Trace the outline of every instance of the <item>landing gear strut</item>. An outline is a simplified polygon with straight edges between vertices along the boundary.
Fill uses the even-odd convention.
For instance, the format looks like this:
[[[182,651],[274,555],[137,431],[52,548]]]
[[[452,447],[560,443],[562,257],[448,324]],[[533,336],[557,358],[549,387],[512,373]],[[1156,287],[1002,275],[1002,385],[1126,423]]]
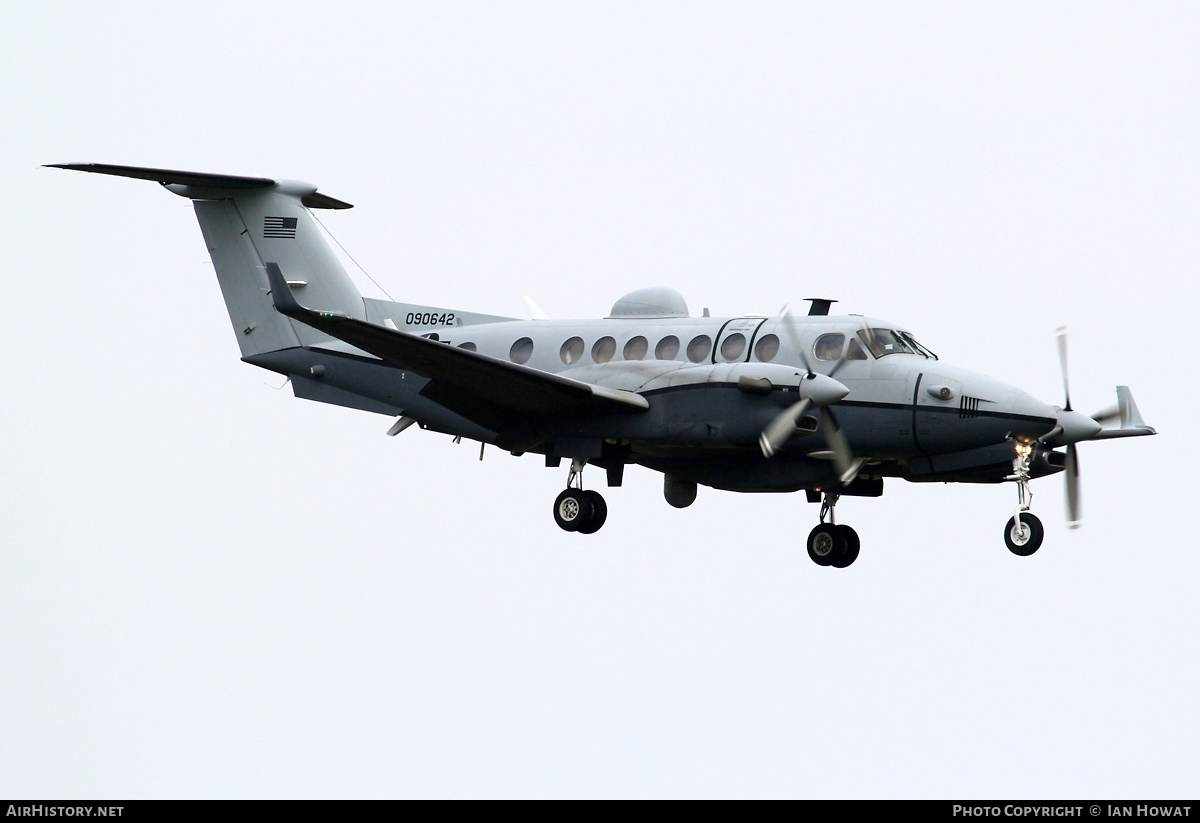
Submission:
[[[1040,520],[1029,512],[1032,501],[1032,493],[1029,487],[1029,465],[1033,450],[1033,446],[1019,442],[1016,448],[1017,454],[1013,461],[1013,474],[1006,479],[1016,481],[1018,493],[1018,506],[1014,515],[1005,526],[1004,538],[1006,545],[1011,552],[1019,556],[1030,556],[1038,550],[1044,538],[1044,529]]]
[[[820,523],[810,532],[807,542],[807,550],[810,557],[817,565],[844,568],[852,564],[858,557],[860,548],[860,541],[856,531],[846,525],[838,525],[834,523],[834,511],[839,495],[826,492],[821,504]]]
[[[587,461],[576,459],[572,463],[568,478],[567,489],[560,493],[555,501],[553,513],[555,521],[563,530],[585,534],[591,534],[602,528],[607,516],[607,505],[602,496],[594,490],[583,490],[582,485],[582,472]]]

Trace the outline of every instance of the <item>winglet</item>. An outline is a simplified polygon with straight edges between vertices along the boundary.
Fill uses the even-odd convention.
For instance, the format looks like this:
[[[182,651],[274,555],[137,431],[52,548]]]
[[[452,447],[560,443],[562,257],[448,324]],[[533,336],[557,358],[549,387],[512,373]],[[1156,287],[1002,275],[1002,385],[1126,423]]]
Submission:
[[[1121,428],[1148,428],[1142,418],[1128,386],[1118,386],[1117,390]]]
[[[1105,439],[1153,435],[1158,434],[1154,428],[1146,425],[1135,402],[1128,386],[1117,386],[1119,417],[1119,428],[1104,430],[1088,439]]]

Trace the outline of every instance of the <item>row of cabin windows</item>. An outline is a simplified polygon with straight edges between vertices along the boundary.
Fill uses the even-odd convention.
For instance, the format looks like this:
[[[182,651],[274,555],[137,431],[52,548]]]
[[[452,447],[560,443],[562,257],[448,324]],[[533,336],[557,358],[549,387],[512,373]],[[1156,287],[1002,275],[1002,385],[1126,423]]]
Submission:
[[[936,359],[934,355],[906,334],[883,329],[857,332],[876,357],[903,352]],[[812,348],[819,361],[836,361],[842,359],[844,346],[846,360],[867,360],[868,356],[858,339],[851,337],[846,348],[846,335],[839,333],[829,333],[818,338]],[[728,362],[741,360],[748,342],[743,334],[734,332],[726,337],[720,346],[722,360]],[[766,334],[754,344],[754,356],[760,362],[770,362],[778,355],[780,340],[775,334]],[[689,361],[696,363],[707,361],[712,349],[712,339],[706,335],[698,335],[689,342],[686,352]],[[563,343],[559,353],[563,364],[574,365],[581,361],[586,350],[582,337],[574,336]],[[660,339],[654,350],[654,360],[679,360],[680,340],[673,334]],[[611,361],[618,346],[612,336],[603,336],[591,348],[592,361],[599,364]],[[636,335],[626,343],[622,351],[624,361],[644,360],[650,348],[646,337]],[[534,345],[530,338],[523,337],[512,345],[509,356],[514,363],[524,364],[532,357]],[[477,351],[476,343],[466,342],[458,347],[471,351]]]
[[[719,348],[723,361],[738,361],[746,351],[747,342],[743,333],[732,333],[725,338]],[[698,335],[689,342],[686,349],[686,356],[691,362],[700,363],[708,359],[713,347],[712,339],[707,335]],[[581,337],[575,336],[564,342],[559,351],[560,358],[565,365],[575,365],[583,359],[586,345]],[[591,346],[591,360],[599,365],[612,360],[617,350],[616,340],[611,336],[603,336]],[[646,337],[638,335],[626,342],[622,350],[623,360],[638,361],[645,359],[649,351],[649,343]],[[755,357],[762,362],[769,362],[778,354],[780,342],[775,334],[766,334],[754,346]],[[680,350],[680,339],[672,334],[661,339],[654,349],[654,360],[677,360]],[[533,355],[534,344],[531,338],[523,337],[516,341],[509,350],[510,361],[525,365]],[[467,342],[458,347],[471,351],[477,351],[477,345]]]

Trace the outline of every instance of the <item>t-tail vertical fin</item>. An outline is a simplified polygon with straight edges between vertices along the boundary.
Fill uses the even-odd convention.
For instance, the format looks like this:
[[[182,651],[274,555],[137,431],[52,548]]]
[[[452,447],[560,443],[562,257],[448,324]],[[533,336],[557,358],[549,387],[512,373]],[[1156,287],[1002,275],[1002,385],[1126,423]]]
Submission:
[[[273,306],[263,260],[276,261],[308,304],[322,306],[362,320],[366,315],[362,296],[327,243],[309,208],[351,208],[350,204],[317,192],[316,186],[304,182],[101,164],[59,164],[54,167],[156,181],[175,194],[191,199],[210,254],[243,357],[331,340],[326,334],[277,313]]]

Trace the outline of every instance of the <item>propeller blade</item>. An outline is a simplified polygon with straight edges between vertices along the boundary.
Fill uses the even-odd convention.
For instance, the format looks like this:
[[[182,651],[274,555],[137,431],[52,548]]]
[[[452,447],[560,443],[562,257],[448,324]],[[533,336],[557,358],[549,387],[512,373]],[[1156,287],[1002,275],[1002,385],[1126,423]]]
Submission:
[[[1068,377],[1067,338],[1067,326],[1059,326],[1056,331],[1058,349],[1065,401],[1064,409],[1068,411],[1072,411],[1070,399]]]
[[[821,408],[822,426],[827,446],[833,457],[836,468],[843,483],[850,482],[861,466],[855,466],[856,462],[846,437],[838,425],[834,416],[828,408]]]
[[[1120,418],[1120,410],[1119,406],[1114,406],[1092,415],[1092,418],[1095,422],[1103,424]]]
[[[1078,529],[1081,525],[1079,483],[1079,465],[1076,445],[1072,444],[1067,447],[1065,471],[1065,489],[1067,521],[1068,529]]]
[[[834,377],[849,358],[850,346],[856,343],[857,335],[851,333],[846,341],[842,349],[841,354],[828,373],[828,377]],[[862,343],[857,343],[860,347]]]
[[[848,357],[850,346],[850,342],[853,341],[861,348],[864,353],[869,352],[874,356],[878,344],[875,335],[875,330],[865,318],[862,318],[862,329],[852,335],[847,343],[845,351],[845,355],[838,363],[830,374],[831,377]]]
[[[780,311],[780,320],[790,344],[796,350],[809,377],[811,377],[814,373],[795,327],[789,305],[785,304]]]
[[[774,418],[766,427],[760,435],[759,442],[764,457],[770,458],[787,444],[797,430],[797,424],[803,415],[812,404],[812,398],[805,397],[790,406]]]

